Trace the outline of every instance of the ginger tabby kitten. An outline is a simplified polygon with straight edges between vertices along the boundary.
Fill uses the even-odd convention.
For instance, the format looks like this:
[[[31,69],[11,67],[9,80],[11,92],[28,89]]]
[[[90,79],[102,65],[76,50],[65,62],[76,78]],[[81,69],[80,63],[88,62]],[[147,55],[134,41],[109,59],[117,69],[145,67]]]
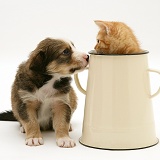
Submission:
[[[95,47],[95,50],[100,53],[107,54],[137,54],[144,51],[140,48],[138,41],[133,33],[133,31],[125,24],[121,22],[115,22],[99,21],[95,21],[96,24],[100,29],[97,36],[97,43]]]

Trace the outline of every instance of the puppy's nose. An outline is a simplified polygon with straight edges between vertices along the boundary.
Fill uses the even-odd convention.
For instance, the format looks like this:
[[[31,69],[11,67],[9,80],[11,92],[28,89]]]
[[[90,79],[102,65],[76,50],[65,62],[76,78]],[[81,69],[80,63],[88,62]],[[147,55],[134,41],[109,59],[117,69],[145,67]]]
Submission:
[[[84,53],[83,57],[88,63],[89,60],[89,55],[85,54]]]
[[[87,57],[86,61],[89,62],[89,55],[87,55]]]

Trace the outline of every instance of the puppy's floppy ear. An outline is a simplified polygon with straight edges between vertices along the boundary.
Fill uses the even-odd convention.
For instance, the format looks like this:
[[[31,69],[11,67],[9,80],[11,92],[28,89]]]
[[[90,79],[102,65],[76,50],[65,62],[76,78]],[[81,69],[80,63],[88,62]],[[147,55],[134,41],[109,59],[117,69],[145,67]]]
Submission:
[[[30,64],[29,69],[33,70],[34,71],[44,73],[46,68],[45,67],[45,58],[46,60],[45,52],[41,50],[39,51],[38,52],[33,58]]]

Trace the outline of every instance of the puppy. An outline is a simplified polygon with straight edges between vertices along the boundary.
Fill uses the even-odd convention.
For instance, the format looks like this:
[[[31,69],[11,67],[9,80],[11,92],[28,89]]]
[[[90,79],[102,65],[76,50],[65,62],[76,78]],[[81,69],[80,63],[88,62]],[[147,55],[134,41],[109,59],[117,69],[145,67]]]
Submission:
[[[43,40],[39,43],[37,47],[30,55],[27,61],[20,64],[19,68],[15,77],[15,80],[13,84],[11,94],[12,110],[15,117],[21,124],[21,131],[26,133],[26,138],[25,143],[29,146],[38,146],[43,144],[43,140],[41,130],[54,129],[56,137],[56,142],[59,147],[65,147],[67,148],[75,146],[75,142],[69,136],[69,130],[71,130],[71,126],[70,123],[71,117],[77,106],[77,98],[75,93],[71,85],[71,74],[84,70],[88,64],[89,59],[89,55],[76,51],[76,50],[72,42],[68,42],[60,39],[54,39],[48,38]]]

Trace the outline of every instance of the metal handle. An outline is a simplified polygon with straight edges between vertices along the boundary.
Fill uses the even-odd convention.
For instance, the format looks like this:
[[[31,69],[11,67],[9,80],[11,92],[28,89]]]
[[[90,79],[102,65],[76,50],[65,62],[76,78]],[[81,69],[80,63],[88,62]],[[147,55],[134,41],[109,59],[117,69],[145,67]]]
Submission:
[[[160,86],[156,93],[152,94],[151,97],[152,98],[156,96],[160,93]],[[152,69],[148,69],[149,72],[152,72],[160,74],[160,71]]]
[[[78,76],[78,74],[75,74],[74,77],[75,83],[80,92],[86,95],[86,90],[83,89],[80,83]],[[160,86],[157,91],[153,94],[152,93],[151,98],[155,97],[156,96],[160,93]],[[152,69],[148,69],[149,72],[152,72],[160,74],[160,71]],[[88,68],[87,67],[87,69],[88,69]]]
[[[83,89],[81,85],[78,77],[78,73],[74,75],[74,80],[76,85],[80,92],[86,95],[86,90]],[[88,68],[89,67],[85,68],[88,69]]]

